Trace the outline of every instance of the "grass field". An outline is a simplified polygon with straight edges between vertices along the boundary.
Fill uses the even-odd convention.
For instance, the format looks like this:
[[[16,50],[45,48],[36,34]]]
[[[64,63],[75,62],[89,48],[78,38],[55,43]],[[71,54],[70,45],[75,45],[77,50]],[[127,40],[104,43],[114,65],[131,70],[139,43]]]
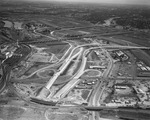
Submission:
[[[144,52],[140,50],[131,50],[131,52],[137,59],[138,60],[142,61],[148,66],[150,66],[150,56]]]

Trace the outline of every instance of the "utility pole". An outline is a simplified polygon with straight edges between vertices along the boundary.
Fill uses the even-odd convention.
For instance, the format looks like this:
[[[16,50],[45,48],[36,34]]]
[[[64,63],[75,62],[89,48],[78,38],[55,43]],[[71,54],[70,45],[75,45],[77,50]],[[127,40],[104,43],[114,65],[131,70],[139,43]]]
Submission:
[[[132,69],[133,73],[132,71],[133,76],[132,74],[133,78],[133,80],[135,80],[137,72],[136,74],[137,70],[136,61],[136,58],[134,58],[133,61]]]

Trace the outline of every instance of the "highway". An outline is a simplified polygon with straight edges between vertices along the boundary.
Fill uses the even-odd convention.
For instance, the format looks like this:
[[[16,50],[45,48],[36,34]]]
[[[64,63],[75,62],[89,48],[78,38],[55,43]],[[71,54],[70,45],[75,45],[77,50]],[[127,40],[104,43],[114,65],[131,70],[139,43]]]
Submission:
[[[67,67],[73,59],[77,57],[83,49],[84,48],[80,48],[80,51],[74,55],[72,56],[71,56],[73,54],[69,54],[71,55],[65,60],[63,64],[59,69],[57,73],[56,71],[56,75],[55,73],[54,75],[49,81],[46,86],[47,89],[51,89],[50,88],[58,77],[58,75],[59,77],[62,72],[63,74],[63,72]]]
[[[70,90],[78,83],[80,82],[79,76],[80,77],[84,72],[85,66],[86,66],[87,58],[85,56],[85,52],[86,52],[85,50],[82,56],[82,60],[80,68],[78,70],[74,76],[73,74],[73,76],[67,84],[54,95],[53,97],[56,98],[60,99],[65,97]],[[82,54],[81,52],[80,56]]]
[[[132,46],[115,46],[117,45],[113,46],[106,46],[108,45],[102,47],[105,49],[148,49],[149,51],[150,47],[146,47]]]
[[[103,49],[103,52],[104,50],[109,59],[109,63],[108,67],[105,71],[102,76],[103,76],[100,80],[100,82],[99,80],[94,90],[93,91],[89,101],[89,104],[87,105],[92,106],[96,106],[96,107],[100,106],[100,100],[102,93],[104,89],[103,88],[105,79],[106,81],[107,79],[107,78],[113,66],[113,62],[111,58],[111,57],[107,51]],[[90,116],[90,120],[99,120],[99,114],[95,112],[92,112],[92,115]]]

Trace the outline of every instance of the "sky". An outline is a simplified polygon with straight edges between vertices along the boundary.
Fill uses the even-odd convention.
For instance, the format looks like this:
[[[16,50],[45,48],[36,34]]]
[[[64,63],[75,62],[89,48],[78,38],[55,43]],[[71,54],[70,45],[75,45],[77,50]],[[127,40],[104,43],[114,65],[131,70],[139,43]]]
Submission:
[[[53,1],[66,2],[64,1],[71,2],[85,2],[90,3],[88,2],[95,3],[112,3],[117,4],[115,3],[120,4],[143,4],[150,5],[150,0],[26,0],[29,1]]]

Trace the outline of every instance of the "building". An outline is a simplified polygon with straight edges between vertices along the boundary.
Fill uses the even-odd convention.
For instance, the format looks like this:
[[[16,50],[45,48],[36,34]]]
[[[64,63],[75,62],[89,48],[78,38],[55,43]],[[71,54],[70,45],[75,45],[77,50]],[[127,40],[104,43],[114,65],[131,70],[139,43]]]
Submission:
[[[118,84],[114,85],[114,93],[118,95],[119,94],[125,95],[126,94],[131,94],[133,92],[133,88],[132,88],[127,84]]]

